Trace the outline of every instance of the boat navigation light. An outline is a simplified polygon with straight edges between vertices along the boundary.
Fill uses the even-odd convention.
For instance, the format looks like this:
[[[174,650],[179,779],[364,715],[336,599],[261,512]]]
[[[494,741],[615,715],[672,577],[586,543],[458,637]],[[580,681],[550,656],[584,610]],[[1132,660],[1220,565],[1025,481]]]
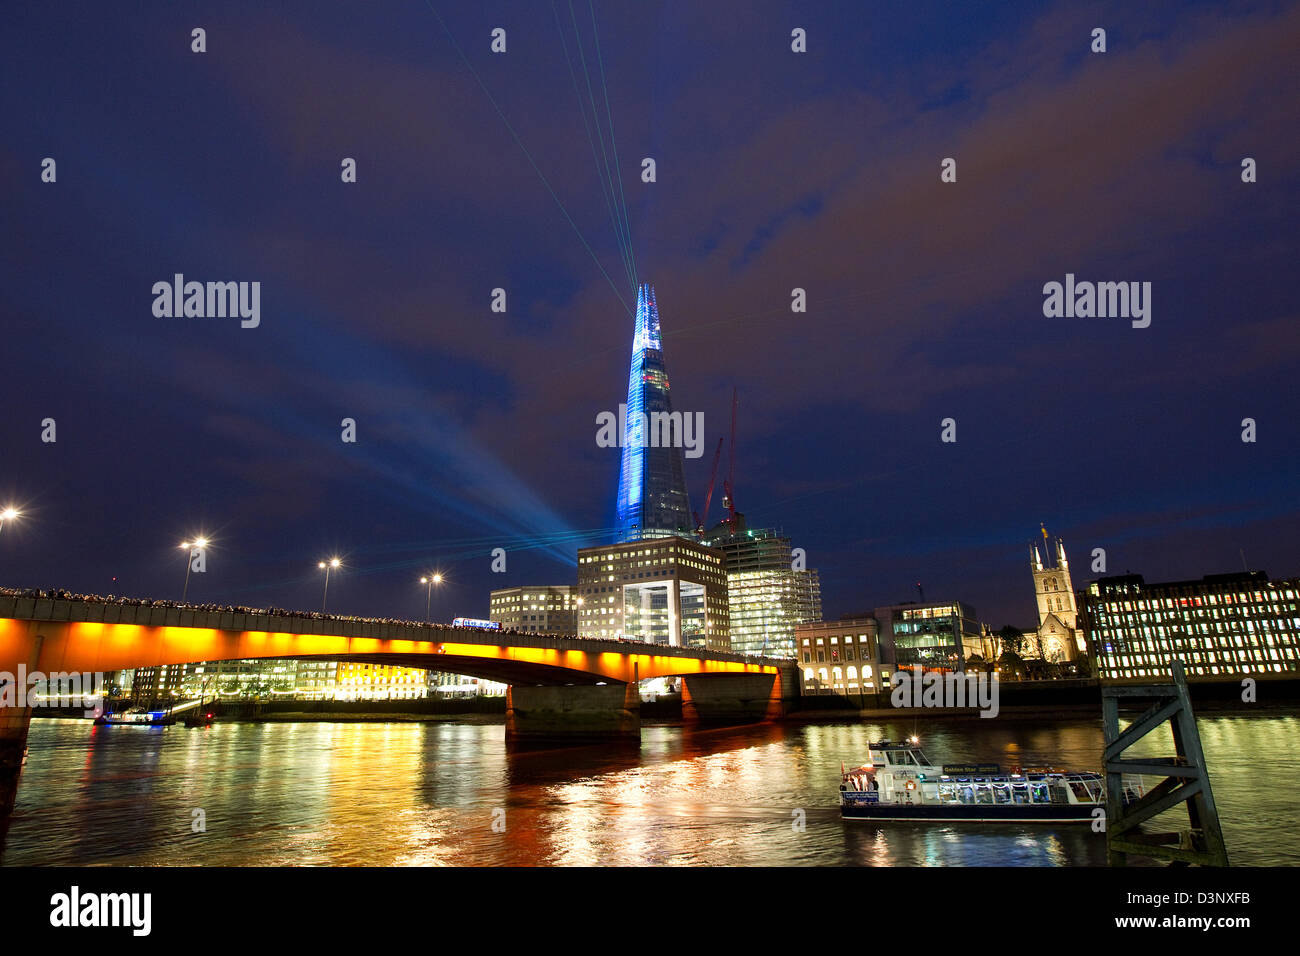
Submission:
[[[910,742],[914,745],[919,744],[919,737],[915,735],[910,738]]]

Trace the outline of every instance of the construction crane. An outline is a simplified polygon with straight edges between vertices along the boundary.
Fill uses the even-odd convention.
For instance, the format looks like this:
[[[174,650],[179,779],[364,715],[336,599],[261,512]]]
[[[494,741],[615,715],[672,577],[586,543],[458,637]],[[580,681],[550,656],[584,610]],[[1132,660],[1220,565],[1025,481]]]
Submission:
[[[708,492],[705,496],[705,512],[703,512],[703,519],[700,513],[695,511],[695,533],[702,536],[705,531],[705,520],[708,516],[708,507],[714,498],[714,484],[718,477],[718,460],[723,457],[723,440],[719,437],[718,444],[718,450],[714,451],[714,469],[708,475]]]
[[[724,489],[723,506],[729,511],[726,521],[733,536],[737,531],[737,512],[735,507],[734,490],[734,477],[737,407],[737,391],[733,388],[732,416],[731,421],[731,439],[729,453],[729,464],[728,477],[724,480],[723,491]]]

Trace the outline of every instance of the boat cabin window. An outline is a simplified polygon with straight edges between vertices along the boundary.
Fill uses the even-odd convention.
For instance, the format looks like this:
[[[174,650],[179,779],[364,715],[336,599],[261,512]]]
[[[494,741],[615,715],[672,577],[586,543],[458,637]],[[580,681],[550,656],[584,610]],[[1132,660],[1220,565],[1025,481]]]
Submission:
[[[928,759],[923,752],[917,749],[909,750],[892,750],[884,752],[884,756],[889,765],[902,766],[930,766]]]
[[[1082,802],[1086,802],[1099,799],[1100,793],[1100,786],[1098,781],[1094,786],[1094,781],[1083,781],[1073,780],[1069,782],[1070,787],[1074,794],[1077,801]]]

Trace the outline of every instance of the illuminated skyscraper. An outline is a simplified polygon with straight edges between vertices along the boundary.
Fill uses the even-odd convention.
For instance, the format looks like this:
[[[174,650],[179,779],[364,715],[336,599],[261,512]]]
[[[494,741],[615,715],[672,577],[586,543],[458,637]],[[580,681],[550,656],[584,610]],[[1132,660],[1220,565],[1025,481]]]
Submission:
[[[692,521],[684,475],[681,441],[664,441],[670,430],[666,425],[676,421],[676,436],[681,436],[681,416],[674,416],[660,335],[660,323],[652,285],[640,284],[625,417],[620,415],[622,450],[616,517],[620,542],[691,533]]]

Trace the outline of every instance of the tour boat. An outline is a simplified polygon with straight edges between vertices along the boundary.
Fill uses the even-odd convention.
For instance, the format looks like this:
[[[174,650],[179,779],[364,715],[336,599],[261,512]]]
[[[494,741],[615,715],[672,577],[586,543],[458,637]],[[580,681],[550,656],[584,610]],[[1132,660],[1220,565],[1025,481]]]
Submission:
[[[176,723],[176,718],[171,716],[165,711],[155,711],[149,712],[137,709],[118,713],[105,713],[95,719],[94,724],[98,726],[167,726]]]
[[[913,737],[911,742],[893,743],[886,741],[869,745],[869,764],[842,772],[840,791],[841,817],[846,820],[909,821],[948,821],[1032,823],[1091,822],[1106,803],[1104,776],[1094,772],[1073,772],[1045,767],[1015,768],[1010,773],[993,764],[933,765]],[[1142,796],[1141,780],[1125,778],[1125,803]]]

